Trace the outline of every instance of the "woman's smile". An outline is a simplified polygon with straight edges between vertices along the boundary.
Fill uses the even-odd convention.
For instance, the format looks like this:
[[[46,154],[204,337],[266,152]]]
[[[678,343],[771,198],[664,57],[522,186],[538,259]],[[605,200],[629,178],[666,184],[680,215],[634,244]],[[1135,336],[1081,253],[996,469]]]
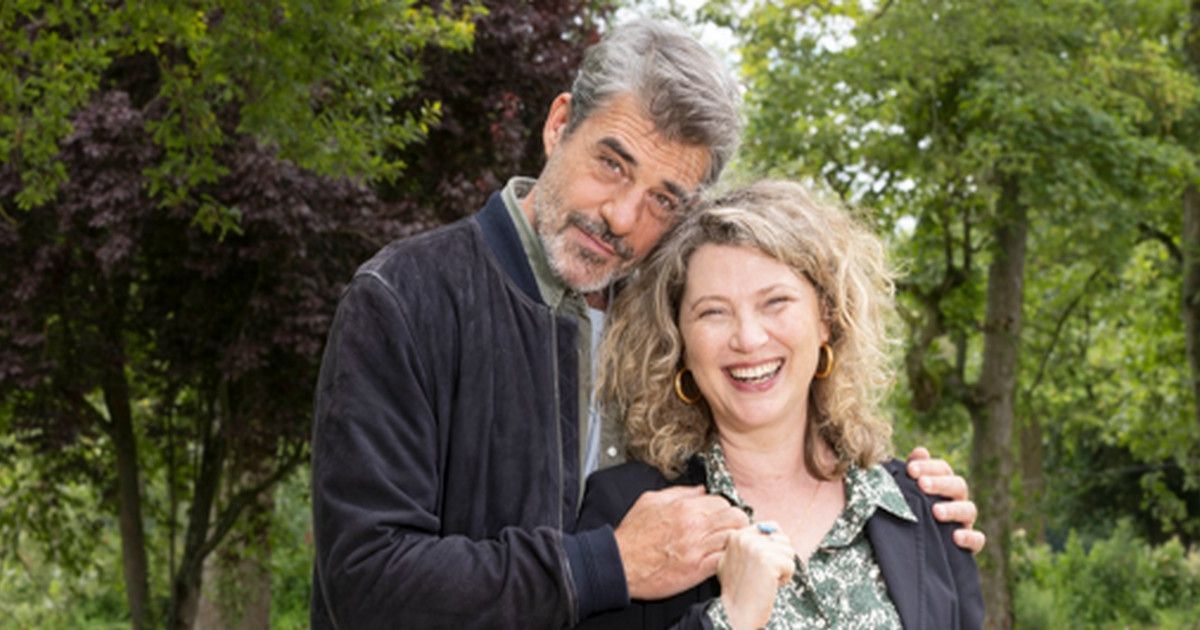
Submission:
[[[725,371],[738,389],[745,391],[763,391],[770,388],[776,381],[784,362],[784,359],[774,359],[757,363],[742,363],[726,367]]]

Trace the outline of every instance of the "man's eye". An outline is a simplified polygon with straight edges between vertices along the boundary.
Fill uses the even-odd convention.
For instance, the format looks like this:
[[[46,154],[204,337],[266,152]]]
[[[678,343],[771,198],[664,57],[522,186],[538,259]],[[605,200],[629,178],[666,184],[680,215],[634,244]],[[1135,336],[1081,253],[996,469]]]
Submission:
[[[600,156],[599,159],[604,168],[616,174],[622,174],[622,166],[620,162],[608,156]]]
[[[674,212],[678,205],[673,197],[659,193],[652,195],[652,199],[657,208],[664,212],[669,214]]]

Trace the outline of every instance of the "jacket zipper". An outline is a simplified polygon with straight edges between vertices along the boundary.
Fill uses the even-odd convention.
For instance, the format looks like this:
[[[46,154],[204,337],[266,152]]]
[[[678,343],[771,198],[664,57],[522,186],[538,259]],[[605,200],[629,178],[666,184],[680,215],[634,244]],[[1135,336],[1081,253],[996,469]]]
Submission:
[[[552,351],[551,364],[553,368],[554,394],[554,406],[555,430],[558,459],[558,501],[555,508],[557,513],[559,531],[563,530],[564,474],[564,467],[562,437],[561,398],[558,359],[557,316],[552,308],[550,314],[551,322],[551,347]]]

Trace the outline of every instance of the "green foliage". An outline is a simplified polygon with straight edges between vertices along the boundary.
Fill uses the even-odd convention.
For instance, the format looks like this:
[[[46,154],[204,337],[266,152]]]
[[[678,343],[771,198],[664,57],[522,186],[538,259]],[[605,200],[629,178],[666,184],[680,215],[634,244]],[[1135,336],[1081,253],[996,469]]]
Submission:
[[[101,74],[118,47],[116,34],[122,29],[121,12],[108,10],[109,3],[98,0],[65,7],[32,0],[21,0],[0,5],[0,88],[0,163],[16,162],[21,168],[24,187],[17,203],[27,208],[46,202],[66,177],[65,168],[56,160],[58,145],[71,131],[69,116],[99,84]],[[63,35],[78,30],[82,36]]]
[[[128,628],[128,616],[120,573],[120,541],[115,519],[97,518],[87,531],[80,531],[77,523],[68,523],[70,536],[60,533],[52,545],[27,533],[7,530],[9,539],[0,551],[0,609],[6,612],[0,622],[0,629],[35,628],[84,628],[99,630]],[[299,630],[309,627],[309,606],[313,552],[311,536],[311,517],[307,467],[302,467],[277,486],[270,523],[271,624],[274,628]],[[104,510],[92,486],[81,484],[60,484],[56,490],[77,496],[82,509],[96,515]],[[75,538],[85,540],[88,545],[87,553],[75,565],[65,566],[61,558],[62,544]],[[152,528],[152,563],[156,566],[166,566],[164,530]],[[161,478],[150,478],[148,497],[161,499],[163,490]],[[9,470],[0,469],[0,483],[13,486]]]
[[[1041,263],[1031,276],[1028,308],[1031,315],[1021,399],[1022,416],[1041,418],[1048,449],[1046,495],[1026,506],[1029,511],[1049,514],[1048,526],[1062,532],[1072,527],[1093,536],[1112,527],[1119,515],[1131,516],[1139,534],[1158,540],[1174,534],[1194,542],[1200,535],[1200,521],[1195,510],[1200,501],[1200,443],[1197,439],[1188,369],[1182,360],[1186,343],[1176,307],[1181,300],[1177,266],[1158,242],[1142,242],[1115,264],[1097,259]]]
[[[419,56],[426,45],[460,49],[470,46],[477,7],[472,3],[455,13],[434,10],[410,0],[395,2],[341,0],[316,4],[303,0],[276,0],[269,2],[177,2],[166,0],[132,3],[42,1],[4,2],[0,14],[0,161],[19,170],[23,186],[15,201],[26,210],[49,202],[67,175],[57,157],[60,143],[71,133],[70,115],[104,83],[131,84],[150,119],[146,127],[163,153],[160,161],[146,171],[152,196],[169,206],[186,202],[198,187],[214,182],[227,172],[215,153],[239,134],[251,135],[304,168],[326,175],[361,177],[370,180],[394,178],[404,167],[394,150],[422,138],[439,113],[437,102],[427,102],[408,112],[395,106],[413,92],[422,75]],[[196,220],[207,227],[237,228],[237,209],[222,206],[211,199],[202,199]]]
[[[0,532],[4,536],[0,548],[0,610],[4,611],[0,628],[128,628],[128,620],[121,576],[112,569],[120,565],[119,537],[114,519],[106,518],[96,487],[86,482],[58,479],[52,490],[31,473],[31,467],[48,464],[5,437],[3,448],[12,465],[0,468]]]
[[[1121,521],[1109,535],[1086,544],[1082,538],[1072,532],[1062,552],[1053,552],[1045,545],[1030,544],[1020,536],[1014,550],[1014,566],[1017,583],[1014,608],[1016,626],[1024,628],[1119,628],[1132,627],[1191,628],[1200,614],[1200,551],[1187,551],[1175,538],[1156,548],[1138,538],[1127,521]]]
[[[309,604],[311,597],[311,576],[314,551],[312,538],[309,475],[308,467],[304,466],[277,487],[271,530],[271,572],[272,578],[271,627],[283,630],[301,630],[309,627]]]

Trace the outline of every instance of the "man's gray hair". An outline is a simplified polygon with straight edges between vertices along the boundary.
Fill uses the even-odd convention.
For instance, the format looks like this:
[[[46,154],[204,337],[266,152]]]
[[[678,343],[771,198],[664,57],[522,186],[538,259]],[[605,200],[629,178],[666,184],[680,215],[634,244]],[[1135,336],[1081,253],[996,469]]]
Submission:
[[[713,184],[737,148],[741,137],[740,95],[737,84],[724,64],[678,24],[642,19],[618,26],[587,51],[573,87],[567,133],[571,132],[596,110],[621,93],[633,94],[657,130],[670,141],[709,148],[710,164],[703,184]]]

